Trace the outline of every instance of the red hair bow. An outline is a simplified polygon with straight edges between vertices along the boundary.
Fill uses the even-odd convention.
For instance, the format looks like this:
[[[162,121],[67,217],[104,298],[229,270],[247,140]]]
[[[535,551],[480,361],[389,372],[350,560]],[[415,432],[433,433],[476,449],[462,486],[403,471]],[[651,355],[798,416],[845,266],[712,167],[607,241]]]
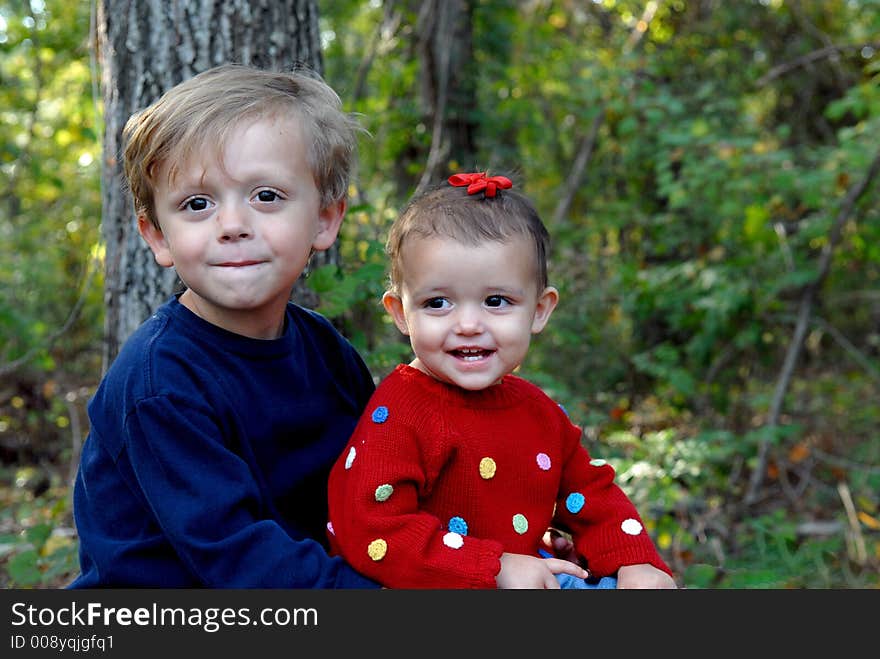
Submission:
[[[467,186],[467,193],[471,195],[479,192],[484,191],[486,197],[495,197],[497,189],[507,189],[512,187],[511,180],[503,176],[497,176],[487,177],[485,172],[456,174],[449,177],[448,182],[453,186],[460,187]]]

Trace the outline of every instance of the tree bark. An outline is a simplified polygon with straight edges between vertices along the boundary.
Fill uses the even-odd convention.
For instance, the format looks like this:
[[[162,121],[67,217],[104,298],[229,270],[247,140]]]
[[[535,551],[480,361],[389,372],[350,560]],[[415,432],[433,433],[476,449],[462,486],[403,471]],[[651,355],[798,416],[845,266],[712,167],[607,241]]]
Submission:
[[[432,139],[424,170],[416,189],[415,195],[450,174],[450,161],[458,162],[457,170],[474,168],[476,123],[473,118],[477,104],[474,78],[473,63],[472,3],[466,0],[428,0],[422,3],[417,26],[418,52],[422,68],[421,85],[421,97],[426,125],[431,127]]]
[[[138,233],[130,197],[124,185],[120,158],[122,128],[130,115],[154,101],[169,88],[209,68],[229,61],[280,70],[303,64],[322,74],[324,65],[321,57],[316,0],[206,0],[196,3],[185,0],[103,0],[99,3],[98,34],[103,76],[104,114],[102,236],[105,246],[105,311],[103,365],[105,371],[130,333],[181,285],[173,270],[159,267]],[[304,304],[313,304],[300,281],[293,297]],[[316,265],[336,259],[336,249],[315,256]]]

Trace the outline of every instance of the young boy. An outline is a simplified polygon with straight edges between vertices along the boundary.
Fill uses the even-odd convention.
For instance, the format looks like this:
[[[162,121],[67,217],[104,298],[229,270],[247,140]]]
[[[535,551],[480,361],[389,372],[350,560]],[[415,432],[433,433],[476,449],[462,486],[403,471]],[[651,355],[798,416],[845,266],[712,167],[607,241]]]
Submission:
[[[325,551],[327,476],[374,388],[370,373],[351,345],[321,316],[289,302],[290,291],[313,253],[332,246],[346,210],[346,194],[356,154],[357,123],[341,110],[340,98],[321,80],[302,73],[278,73],[226,64],[181,83],[125,125],[124,166],[136,209],[139,232],[161,266],[175,268],[186,289],[159,308],[129,339],[110,368],[89,405],[90,433],[84,447],[74,492],[74,515],[79,535],[81,572],[70,587],[358,588],[379,586]]]
[[[568,531],[592,575],[611,579],[618,588],[675,588],[671,572],[657,552],[633,504],[614,482],[614,469],[602,460],[593,460],[580,443],[581,433],[560,407],[535,386],[512,374],[526,356],[531,336],[543,330],[558,301],[558,292],[547,283],[548,234],[530,200],[512,190],[509,178],[478,173],[452,176],[447,184],[413,200],[393,225],[388,241],[392,285],[382,301],[400,331],[409,337],[415,359],[408,365],[399,365],[377,388],[348,445],[331,471],[329,493],[331,546],[363,574],[393,588],[558,588],[556,572],[567,587],[588,588],[581,574],[541,558],[544,532],[550,526]]]

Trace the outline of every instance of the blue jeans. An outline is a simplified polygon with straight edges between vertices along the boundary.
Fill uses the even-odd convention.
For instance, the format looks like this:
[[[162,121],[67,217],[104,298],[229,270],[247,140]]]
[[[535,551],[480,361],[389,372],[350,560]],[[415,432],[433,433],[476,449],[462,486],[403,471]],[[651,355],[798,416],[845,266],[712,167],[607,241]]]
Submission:
[[[556,575],[562,589],[617,589],[617,581],[615,577],[606,577],[596,578],[592,577],[585,579],[579,578],[565,573],[561,573]],[[553,555],[543,549],[539,549],[539,554],[545,558],[549,558]]]

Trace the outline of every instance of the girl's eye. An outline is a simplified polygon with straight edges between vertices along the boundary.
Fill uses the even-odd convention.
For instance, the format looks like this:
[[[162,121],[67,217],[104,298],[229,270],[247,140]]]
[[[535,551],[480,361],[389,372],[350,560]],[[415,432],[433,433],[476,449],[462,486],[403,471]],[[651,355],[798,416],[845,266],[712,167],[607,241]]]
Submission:
[[[446,299],[441,297],[437,297],[429,299],[425,302],[425,307],[431,309],[441,309],[445,307],[448,303]]]
[[[272,202],[278,199],[278,195],[275,191],[271,190],[262,190],[257,193],[257,197],[258,201],[263,202]]]
[[[209,206],[208,200],[202,197],[194,197],[184,202],[184,208],[195,212],[206,210]]]
[[[486,306],[491,307],[500,307],[510,302],[503,296],[499,295],[493,295],[486,298],[485,302]]]

